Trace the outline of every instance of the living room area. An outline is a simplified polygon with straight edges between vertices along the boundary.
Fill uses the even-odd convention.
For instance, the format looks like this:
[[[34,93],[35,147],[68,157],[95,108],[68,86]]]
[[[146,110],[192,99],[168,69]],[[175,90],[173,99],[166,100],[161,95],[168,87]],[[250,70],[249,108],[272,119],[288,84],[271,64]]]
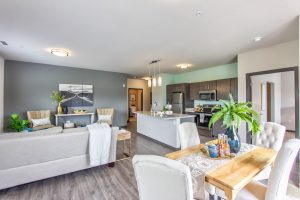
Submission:
[[[291,200],[300,199],[300,140],[299,117],[300,11],[300,2],[292,0],[243,1],[231,0],[223,2],[205,0],[195,1],[168,0],[147,2],[132,0],[119,2],[64,0],[59,2],[31,0],[24,2],[4,0],[0,2],[0,185],[0,200],[41,199],[90,199],[121,200],[125,199],[162,200],[225,200],[244,199]]]

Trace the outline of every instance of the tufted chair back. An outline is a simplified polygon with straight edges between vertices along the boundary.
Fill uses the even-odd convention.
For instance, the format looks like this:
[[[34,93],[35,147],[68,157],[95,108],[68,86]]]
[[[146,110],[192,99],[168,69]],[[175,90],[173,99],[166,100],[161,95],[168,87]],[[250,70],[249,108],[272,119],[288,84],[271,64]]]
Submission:
[[[191,122],[183,122],[185,123],[181,123],[178,127],[180,143],[181,143],[181,149],[183,149],[200,144],[200,140],[197,128],[195,123]]]
[[[274,150],[279,151],[281,147],[283,142],[284,136],[286,129],[286,127],[276,123],[270,122],[266,122],[261,126],[263,126],[262,131],[254,137],[254,144],[262,147],[274,149]]]
[[[168,159],[167,158],[153,155],[135,155],[132,160],[134,170],[138,188],[140,200],[193,200],[193,192],[192,179],[189,167],[177,161]]]

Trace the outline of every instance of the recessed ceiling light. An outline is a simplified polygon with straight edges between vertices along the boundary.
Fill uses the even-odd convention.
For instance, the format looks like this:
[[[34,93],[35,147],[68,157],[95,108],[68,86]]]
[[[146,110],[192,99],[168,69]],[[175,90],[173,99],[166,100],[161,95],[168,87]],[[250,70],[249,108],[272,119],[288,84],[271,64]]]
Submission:
[[[182,69],[188,69],[186,68],[193,66],[191,64],[184,63],[176,65],[178,67]]]
[[[197,11],[196,12],[196,16],[199,16],[203,14],[203,11],[199,10]]]
[[[257,37],[256,36],[253,40],[254,42],[258,42],[262,40],[264,38],[260,36]]]
[[[67,51],[63,49],[51,49],[51,54],[55,55],[56,56],[65,57],[69,56],[70,53]]]

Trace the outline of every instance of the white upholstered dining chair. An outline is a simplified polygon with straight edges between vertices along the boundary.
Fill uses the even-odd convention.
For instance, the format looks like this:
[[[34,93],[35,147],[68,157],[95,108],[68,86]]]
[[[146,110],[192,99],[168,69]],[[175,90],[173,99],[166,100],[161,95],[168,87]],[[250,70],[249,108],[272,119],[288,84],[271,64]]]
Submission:
[[[189,168],[185,165],[179,162],[162,157],[158,156],[150,155],[137,155],[133,157],[132,161],[137,182],[140,200],[193,200],[193,194],[192,181],[191,174]]]
[[[286,131],[286,127],[276,123],[272,122],[266,122],[262,124],[262,131],[258,134],[253,137],[253,143],[257,146],[274,149],[277,153],[280,149],[282,145],[284,137]],[[271,171],[271,166],[268,166],[260,173],[256,176],[255,180],[264,180],[269,178]]]
[[[197,145],[201,144],[197,128],[195,123],[191,122],[183,122],[185,123],[181,123],[178,128],[180,141],[181,147],[181,149],[183,149]],[[210,198],[213,198],[213,196],[215,193],[215,187],[208,183],[205,183],[205,190],[210,194]]]
[[[183,149],[200,144],[200,140],[197,128],[195,123],[191,122],[183,122],[185,123],[181,123],[178,128],[180,141],[181,147],[181,149]]]
[[[288,181],[291,170],[294,162],[299,150],[300,146],[300,139],[291,139],[284,143],[277,156],[275,162],[274,166],[272,169],[269,180],[267,186],[257,181],[252,181],[241,190],[237,195],[236,200],[270,200],[299,199],[299,195],[298,198],[294,192],[294,194],[288,193],[293,190],[291,190],[288,185]],[[219,193],[218,196],[222,197],[222,198],[226,199],[224,193]]]

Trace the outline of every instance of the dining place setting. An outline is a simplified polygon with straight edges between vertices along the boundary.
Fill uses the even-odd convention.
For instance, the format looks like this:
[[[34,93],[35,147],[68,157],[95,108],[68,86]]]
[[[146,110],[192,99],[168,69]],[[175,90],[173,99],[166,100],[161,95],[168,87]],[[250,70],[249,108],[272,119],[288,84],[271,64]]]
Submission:
[[[260,123],[258,114],[252,108],[251,103],[235,103],[231,96],[231,101],[226,101],[221,109],[213,115],[209,123],[209,127],[220,120],[227,129],[226,134],[219,134],[217,139],[212,140],[205,143],[201,143],[196,125],[192,122],[186,122],[182,123],[178,126],[178,130],[180,141],[180,150],[169,153],[164,157],[152,155],[135,155],[132,160],[139,190],[140,199],[160,199],[169,200],[208,199],[249,200],[256,199],[277,200],[290,199],[288,200],[300,199],[300,194],[299,189],[288,184],[289,176],[300,147],[300,139],[291,139],[283,142],[286,129],[284,126],[271,122]],[[241,141],[237,131],[242,121],[246,122],[248,129],[252,134],[252,143],[246,143]]]

